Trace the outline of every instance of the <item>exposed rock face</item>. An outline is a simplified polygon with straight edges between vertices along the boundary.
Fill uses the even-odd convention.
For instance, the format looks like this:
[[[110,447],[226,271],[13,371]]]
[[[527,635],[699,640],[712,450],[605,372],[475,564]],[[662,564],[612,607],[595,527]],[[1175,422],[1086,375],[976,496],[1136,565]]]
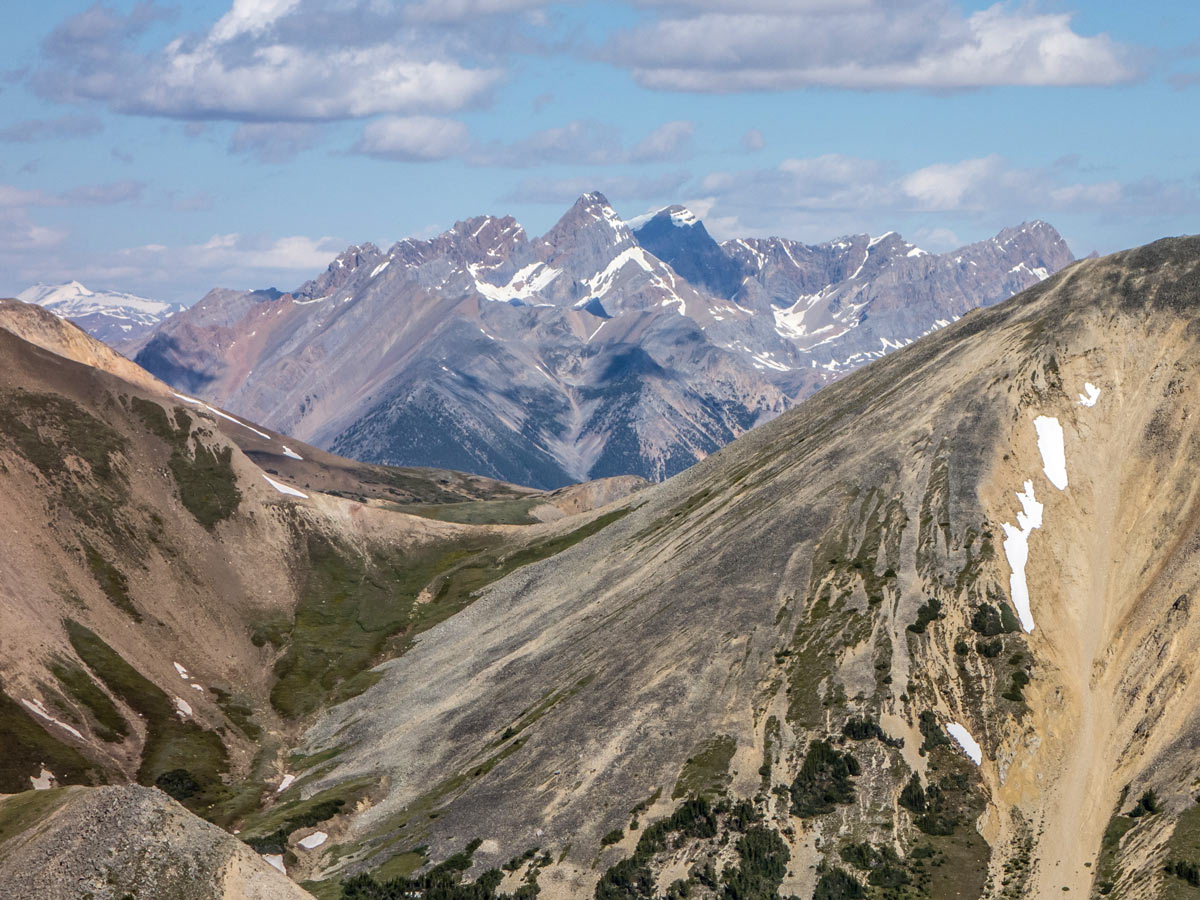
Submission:
[[[1200,447],[1194,408],[1200,397],[1200,239],[1182,239],[1079,264],[1005,304],[977,312],[833,385],[663,485],[634,495],[635,510],[586,542],[495,584],[469,609],[432,631],[362,696],[328,712],[308,734],[306,753],[347,746],[313,792],[354,778],[387,779],[388,793],[350,820],[343,839],[357,854],[328,860],[325,876],[377,866],[391,854],[427,844],[435,861],[480,836],[477,866],[496,865],[532,845],[563,861],[541,872],[542,883],[570,896],[587,896],[601,871],[633,853],[641,828],[670,812],[687,791],[708,786],[751,801],[791,853],[778,890],[808,898],[834,866],[861,882],[908,883],[928,897],[1055,897],[1100,891],[1148,899],[1175,883],[1164,862],[1195,859],[1200,713],[1193,698],[1200,628],[1191,599],[1199,588],[1193,464]],[[611,876],[637,897],[641,868],[655,891],[714,862],[712,879],[736,862],[737,827],[719,813],[715,827],[729,842],[697,832],[640,853]],[[1028,560],[1021,560],[1035,630],[1021,630],[1014,608],[1012,530],[1028,532]],[[1039,417],[1056,419],[1064,439],[1058,453]],[[1121,842],[1103,837],[1110,825],[1130,831]]]
[[[185,427],[147,409],[166,401],[0,331],[0,521],[23,523],[5,534],[0,612],[0,790],[137,778],[179,792],[185,805],[282,856],[289,875],[327,896],[348,876],[409,872],[473,847],[466,878],[512,862],[503,893],[534,877],[549,897],[856,896],[899,889],[935,900],[1113,895],[1138,900],[1186,895],[1200,851],[1200,724],[1195,660],[1200,657],[1200,492],[1194,472],[1200,453],[1200,238],[1182,238],[1074,265],[1005,303],[977,311],[842,379],[665,483],[642,489],[629,479],[535,496],[511,487],[424,517],[302,489],[309,496],[281,493],[257,466],[268,450],[224,452],[228,432],[258,427],[191,406]],[[106,808],[60,819],[54,791],[34,790],[0,804],[0,873],[10,847],[23,848],[17,877],[79,840],[67,822],[110,821]],[[191,510],[171,447],[194,462],[220,453],[243,497],[208,529]],[[151,837],[116,843],[119,872],[178,874],[174,856]],[[224,857],[204,851],[182,822],[196,886],[210,884]],[[119,569],[122,579],[89,564],[88,543]],[[471,896],[494,897],[498,874],[476,885]],[[355,652],[355,666],[323,669]],[[283,441],[261,431],[259,449]]]
[[[122,900],[127,897],[167,898],[184,900],[312,900],[309,895],[235,837],[193,815],[159,790],[134,786],[90,788],[66,788],[0,800],[0,820],[37,805],[42,816],[35,826],[0,842],[0,887],[6,900],[64,900],[87,897],[97,900]]]
[[[323,274],[289,294],[216,291],[152,333],[136,357],[144,367],[174,385],[312,443],[368,461],[452,467],[543,488],[622,473],[660,480],[694,463],[842,374],[980,306],[996,302],[1054,272],[1072,258],[1061,238],[1045,223],[1035,223],[945,256],[929,256],[893,234],[874,241],[863,234],[814,248],[778,239],[716,243],[688,210],[673,206],[642,222],[624,223],[601,194],[585,194],[546,235],[532,240],[512,218],[474,217],[429,241],[404,240],[384,252],[370,243],[347,250]]]
[[[402,653],[417,634],[469,604],[478,588],[521,563],[549,555],[600,514],[597,509],[645,486],[633,477],[548,493],[445,470],[391,469],[344,460],[177,393],[66,321],[18,301],[0,301],[0,675],[0,795],[24,793],[0,806],[0,895],[78,900],[112,841],[113,890],[146,877],[145,890],[116,891],[138,897],[260,897],[245,854],[200,853],[186,866],[160,845],[180,837],[184,861],[193,847],[187,828],[178,829],[174,803],[159,823],[150,792],[98,793],[100,806],[59,813],[45,798],[93,796],[47,788],[131,783],[160,786],[193,812],[226,829],[257,827],[260,838],[277,832],[279,807],[294,808],[301,798],[285,750],[316,711],[367,686],[373,664]],[[65,857],[60,870],[83,887],[28,894],[38,885],[22,867],[41,853]],[[35,836],[8,869],[14,840],[53,814],[56,837],[47,845]],[[370,794],[361,784],[324,809],[317,822]],[[197,893],[179,892],[146,874],[161,870],[173,880],[195,880]],[[308,835],[291,829],[274,855],[291,854]],[[97,841],[78,854],[56,849],[79,826],[78,842]],[[126,799],[134,819],[111,818]]]
[[[169,316],[185,309],[182,305],[172,304],[114,291],[91,291],[76,280],[57,285],[37,284],[20,293],[17,298],[23,302],[42,306],[57,315],[71,320],[94,337],[116,348],[136,342]]]

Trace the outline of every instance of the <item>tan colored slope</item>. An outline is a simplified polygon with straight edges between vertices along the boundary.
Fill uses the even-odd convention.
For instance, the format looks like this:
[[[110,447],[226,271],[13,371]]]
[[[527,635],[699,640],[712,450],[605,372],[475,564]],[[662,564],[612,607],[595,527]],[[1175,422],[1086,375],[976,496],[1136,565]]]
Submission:
[[[222,413],[199,398],[186,398],[130,360],[69,322],[36,305],[0,298],[0,327],[28,342],[64,358],[107,373],[202,416],[240,448],[267,468],[314,490],[336,492],[352,497],[370,497],[396,502],[450,502],[524,496],[535,491],[488,478],[443,470],[399,468],[365,464],[349,460],[237,417]]]
[[[72,787],[0,799],[0,824],[39,815],[39,824],[15,836],[0,840],[0,885],[6,900],[47,900],[51,898],[90,897],[94,900],[119,900],[128,896],[184,900],[304,900],[311,897],[234,837],[196,817],[158,790],[133,786],[97,788]]]
[[[106,372],[154,393],[166,395],[171,393],[171,388],[133,362],[92,337],[72,323],[40,307],[12,299],[0,299],[0,327],[29,342],[59,355]]]
[[[500,581],[469,609],[431,631],[366,694],[334,709],[308,733],[309,751],[349,745],[319,786],[359,777],[386,778],[388,794],[350,820],[344,839],[355,855],[325,857],[326,876],[377,866],[392,854],[428,844],[435,859],[461,848],[465,835],[487,840],[476,859],[486,867],[536,844],[563,862],[542,875],[562,895],[583,896],[621,852],[600,849],[600,836],[629,824],[629,810],[658,789],[667,798],[696,752],[720,734],[736,740],[728,777],[735,795],[755,796],[769,716],[780,719],[771,778],[776,786],[790,784],[812,739],[834,738],[852,715],[880,720],[906,747],[853,744],[863,768],[854,802],[830,815],[800,820],[772,793],[759,806],[796,848],[797,891],[809,866],[839,863],[836,847],[851,839],[893,842],[902,852],[931,841],[953,860],[935,874],[930,896],[1056,897],[1090,892],[1108,819],[1153,786],[1165,811],[1140,820],[1121,845],[1113,875],[1123,896],[1153,896],[1163,887],[1164,846],[1179,815],[1195,805],[1200,625],[1191,612],[1200,577],[1196,410],[1200,407],[1200,239],[1183,239],[1077,265],[1009,302],[975,314],[841,382],[669,482],[641,494],[636,511],[570,551]],[[1029,537],[1028,580],[1037,627],[1031,634],[1001,634],[995,655],[977,650],[988,639],[970,626],[982,604],[1008,601],[1010,572],[1001,524],[1016,522],[1016,493],[1028,479],[1044,507],[1044,524]],[[925,782],[963,776],[961,819],[951,840],[923,834],[897,799],[912,770]],[[1069,487],[1059,492],[1045,476],[1033,421],[1057,416],[1064,430]],[[951,743],[921,752],[920,715],[963,724],[984,748],[978,770]],[[931,596],[943,609],[919,634],[908,629]],[[1018,670],[1032,678],[1021,699],[1007,699]],[[1094,408],[1078,404],[1086,381],[1102,389]]]

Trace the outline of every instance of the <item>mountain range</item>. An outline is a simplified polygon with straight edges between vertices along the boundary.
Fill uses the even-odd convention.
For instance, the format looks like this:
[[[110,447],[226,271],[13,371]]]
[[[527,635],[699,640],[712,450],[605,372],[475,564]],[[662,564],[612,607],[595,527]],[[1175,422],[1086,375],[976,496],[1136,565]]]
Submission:
[[[512,217],[470,218],[431,240],[406,239],[384,251],[369,243],[347,249],[320,276],[288,292],[216,290],[139,338],[116,344],[149,371],[176,387],[333,452],[377,463],[449,467],[542,488],[626,473],[657,481],[677,473],[857,367],[949,324],[973,308],[990,305],[1043,280],[1074,258],[1059,234],[1045,222],[1031,222],[947,254],[930,254],[892,233],[873,238],[858,234],[815,246],[778,238],[715,241],[696,216],[678,205],[626,223],[599,193],[585,194],[545,235],[532,239]]]
[[[0,884],[11,898],[126,897],[360,900],[384,898],[784,898],[1189,898],[1200,870],[1200,715],[1194,662],[1200,652],[1197,455],[1200,451],[1200,238],[1182,238],[1071,265],[1008,300],[970,313],[842,378],[659,485],[623,478],[547,492],[442,470],[394,469],[344,460],[152,379],[66,323],[21,303],[0,303],[0,522],[8,522],[0,626],[0,814]]]
[[[94,337],[112,346],[120,346],[128,342],[138,340],[168,317],[185,309],[183,305],[167,303],[116,291],[92,291],[79,282],[74,280],[58,284],[36,284],[17,295],[18,300],[44,307],[59,316],[71,320]]]

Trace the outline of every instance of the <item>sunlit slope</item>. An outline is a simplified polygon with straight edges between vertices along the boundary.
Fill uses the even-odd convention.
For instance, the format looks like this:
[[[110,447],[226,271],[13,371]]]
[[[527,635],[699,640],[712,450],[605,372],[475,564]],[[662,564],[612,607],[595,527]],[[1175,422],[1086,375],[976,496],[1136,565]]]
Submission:
[[[873,885],[851,843],[893,847],[909,882],[930,896],[1057,896],[1113,886],[1123,896],[1154,896],[1169,883],[1163,864],[1200,853],[1174,825],[1194,807],[1197,692],[1192,680],[1200,635],[1190,610],[1198,571],[1196,485],[1200,286],[1200,241],[1189,237],[1083,263],[993,309],[978,312],[835,385],[659,488],[644,493],[637,509],[590,540],[510,576],[383,669],[380,683],[322,717],[306,736],[308,753],[338,752],[310,791],[367,778],[387,789],[340,825],[332,848],[309,863],[324,878],[411,857],[441,859],[477,836],[476,866],[496,865],[536,845],[555,861],[540,871],[542,888],[582,895],[639,841],[630,821],[656,819],[698,788],[752,799],[792,853],[779,891],[808,897],[834,867]],[[665,886],[705,859],[734,863],[733,843],[681,838],[673,852],[632,857]],[[1158,799],[1120,842],[1101,842],[1114,814],[1132,812],[1150,788]],[[809,802],[823,765],[857,770],[827,804]],[[1028,611],[1011,592],[1022,539]],[[812,748],[814,740],[854,756],[853,766]]]

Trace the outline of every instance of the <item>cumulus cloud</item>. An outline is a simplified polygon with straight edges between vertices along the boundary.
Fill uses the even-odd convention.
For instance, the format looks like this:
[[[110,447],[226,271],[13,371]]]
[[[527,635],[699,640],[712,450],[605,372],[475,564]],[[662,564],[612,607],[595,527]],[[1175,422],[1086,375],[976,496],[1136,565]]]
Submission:
[[[689,121],[679,120],[665,123],[654,130],[633,148],[628,155],[630,161],[636,162],[663,161],[677,159],[689,149],[696,125]]]
[[[851,2],[786,2],[782,0],[646,0],[641,5],[658,9],[659,17],[615,34],[602,53],[612,63],[629,68],[640,85],[657,89],[705,92],[730,92],[824,87],[869,90],[911,89],[944,90],[1006,85],[1073,85],[1112,84],[1133,80],[1139,73],[1129,51],[1104,34],[1085,36],[1072,29],[1071,14],[1038,12],[1032,7],[999,3],[965,17],[951,0],[855,0]]]
[[[307,123],[243,123],[236,128],[229,143],[229,153],[249,155],[261,162],[275,164],[289,161],[299,153],[312,147],[316,142],[318,131],[316,127]]]
[[[33,83],[45,96],[68,102],[97,101],[119,112],[187,119],[224,119],[247,122],[332,120],[380,115],[455,111],[485,101],[504,73],[497,66],[468,64],[454,57],[446,40],[437,40],[393,21],[380,26],[370,15],[358,16],[354,4],[338,11],[300,0],[237,0],[205,35],[179,35],[155,52],[143,52],[136,40],[160,12],[145,2],[124,16],[98,4],[60,24],[42,44],[47,63],[33,75]],[[334,12],[340,12],[328,29],[321,27]]]
[[[89,115],[64,115],[53,118],[25,120],[0,128],[0,141],[9,142],[29,142],[47,140],[57,140],[95,135],[103,129],[103,125],[97,117]]]
[[[460,154],[471,144],[470,132],[466,125],[456,120],[423,116],[385,117],[368,123],[359,140],[353,148],[353,152],[388,159],[413,162],[443,160]]]

